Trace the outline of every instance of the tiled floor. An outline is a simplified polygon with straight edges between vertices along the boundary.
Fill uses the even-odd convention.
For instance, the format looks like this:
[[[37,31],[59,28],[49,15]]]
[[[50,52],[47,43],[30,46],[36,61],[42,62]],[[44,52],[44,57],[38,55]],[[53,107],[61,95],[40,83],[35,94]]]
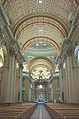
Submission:
[[[37,108],[36,108],[31,117],[31,119],[51,119],[51,118],[48,113],[43,104],[38,104]]]

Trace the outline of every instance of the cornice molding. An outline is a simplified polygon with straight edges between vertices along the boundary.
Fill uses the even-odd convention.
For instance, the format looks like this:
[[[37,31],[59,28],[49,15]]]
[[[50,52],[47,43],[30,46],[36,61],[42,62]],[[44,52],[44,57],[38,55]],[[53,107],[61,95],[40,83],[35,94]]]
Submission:
[[[1,32],[0,34],[1,38],[3,34],[6,36],[3,37],[3,41],[5,41],[4,45],[5,45],[8,51],[8,53],[15,55],[16,59],[17,57],[18,62],[22,63],[24,60],[24,59],[21,53],[20,48],[18,43],[14,37],[12,32],[10,26],[9,20],[5,12],[5,11],[2,6],[0,2],[0,12],[1,14],[0,15],[2,26],[0,29],[2,30],[0,30]]]
[[[68,55],[72,55],[73,51],[73,47],[74,41],[76,38],[75,36],[74,38],[75,34],[78,35],[78,33],[79,29],[77,24],[79,21],[79,6],[78,4],[77,10],[75,16],[75,18],[72,23],[72,26],[69,33],[67,38],[65,38],[61,47],[60,55],[59,55],[58,59],[60,62],[64,62],[63,61]],[[77,32],[76,33],[76,31],[77,31]]]

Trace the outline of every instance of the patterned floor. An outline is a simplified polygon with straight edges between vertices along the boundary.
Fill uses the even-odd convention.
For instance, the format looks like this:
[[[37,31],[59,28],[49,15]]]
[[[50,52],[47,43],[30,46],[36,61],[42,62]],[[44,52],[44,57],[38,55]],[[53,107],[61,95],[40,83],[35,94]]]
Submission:
[[[43,104],[38,104],[37,108],[36,108],[31,117],[31,119],[51,119],[51,118],[45,108]]]

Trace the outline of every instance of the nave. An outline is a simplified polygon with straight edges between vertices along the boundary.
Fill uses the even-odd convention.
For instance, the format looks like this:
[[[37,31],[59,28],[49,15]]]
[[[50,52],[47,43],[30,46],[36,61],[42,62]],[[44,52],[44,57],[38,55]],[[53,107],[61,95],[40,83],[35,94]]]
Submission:
[[[0,119],[24,119],[37,118],[65,119],[79,119],[79,0],[0,0]],[[38,105],[39,101],[45,104],[43,105]]]
[[[31,119],[51,119],[51,118],[48,113],[46,109],[43,104],[42,105],[41,103],[37,105],[37,107],[33,113],[31,117]]]
[[[58,103],[39,103],[41,104],[37,103],[39,104],[35,103],[21,103],[23,104],[18,103],[16,104],[0,104],[0,119],[79,119],[79,105],[75,104],[70,104],[60,103],[62,104]]]

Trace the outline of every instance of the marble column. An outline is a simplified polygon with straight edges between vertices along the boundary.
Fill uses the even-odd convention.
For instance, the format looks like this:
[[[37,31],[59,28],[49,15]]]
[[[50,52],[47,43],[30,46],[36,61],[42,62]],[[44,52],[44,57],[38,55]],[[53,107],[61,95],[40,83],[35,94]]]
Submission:
[[[76,83],[76,79],[75,74],[76,76],[75,68],[73,66],[73,54],[70,58],[70,63],[71,75],[71,85],[72,91],[71,89],[72,93],[72,98],[71,96],[72,103],[77,103],[77,95],[76,91],[77,93]]]
[[[15,95],[16,87],[16,61],[17,61],[15,56],[14,66],[14,70],[13,79],[13,93],[12,98],[13,96],[12,101],[13,102],[15,102],[15,97],[16,99]]]
[[[43,84],[45,85],[45,100],[47,103],[47,83]]]
[[[29,87],[29,102],[31,102],[31,87]]]
[[[3,103],[2,98],[2,94],[3,84],[1,72],[0,73],[0,103]]]
[[[1,102],[1,79],[0,81],[0,104]]]
[[[6,86],[6,103],[14,103],[15,102],[14,97],[15,92],[14,91],[15,88],[14,87],[15,83],[14,85],[15,81],[14,79],[15,77],[15,56],[14,52],[11,52],[11,50],[8,54],[8,68],[9,66],[7,73]]]
[[[18,92],[19,98],[19,102],[22,102],[22,75],[23,65],[21,63],[19,66],[19,79]]]
[[[70,62],[70,56],[68,54],[67,59],[67,76],[68,82],[67,86],[68,90],[68,103],[71,103],[71,96],[72,98],[71,89],[71,75]]]
[[[35,95],[35,102],[37,102],[37,88],[36,90],[37,85],[35,83],[35,93],[34,91]]]
[[[79,85],[78,87],[79,81],[79,67],[75,62],[74,60],[73,73],[73,85],[74,83],[73,90],[73,102],[75,103],[79,103],[79,92],[78,94],[79,91],[79,87],[78,89]]]
[[[60,79],[59,77],[60,81],[60,94],[61,102],[63,102],[63,99],[62,99],[64,91],[63,88],[64,87],[63,84],[64,86],[63,81],[63,66],[62,62],[59,66],[60,74]]]
[[[68,58],[65,59],[66,63],[66,73],[65,71],[66,75],[65,73],[66,77],[66,101],[68,104],[69,100],[69,89],[68,84],[69,86],[68,79],[68,69],[67,64],[68,66],[67,59]]]
[[[65,103],[66,99],[66,94],[65,87],[66,87],[65,83],[66,79],[65,81],[66,76],[65,78],[65,71],[64,64],[63,62],[62,73],[62,98]]]
[[[51,83],[51,102],[53,102],[53,88]]]
[[[4,54],[4,62],[3,67],[0,68],[0,74],[1,88],[1,97],[0,98],[1,98],[0,102],[3,103],[5,103],[6,98],[5,94],[6,96],[6,87],[5,89],[6,84],[7,70],[8,69],[7,64],[7,55]]]
[[[76,100],[75,100],[77,96],[76,93],[76,82],[75,77],[76,73],[73,67],[73,56],[72,52],[68,52],[67,57],[67,92],[68,96],[67,99],[68,97],[67,102],[70,103],[76,103]]]

